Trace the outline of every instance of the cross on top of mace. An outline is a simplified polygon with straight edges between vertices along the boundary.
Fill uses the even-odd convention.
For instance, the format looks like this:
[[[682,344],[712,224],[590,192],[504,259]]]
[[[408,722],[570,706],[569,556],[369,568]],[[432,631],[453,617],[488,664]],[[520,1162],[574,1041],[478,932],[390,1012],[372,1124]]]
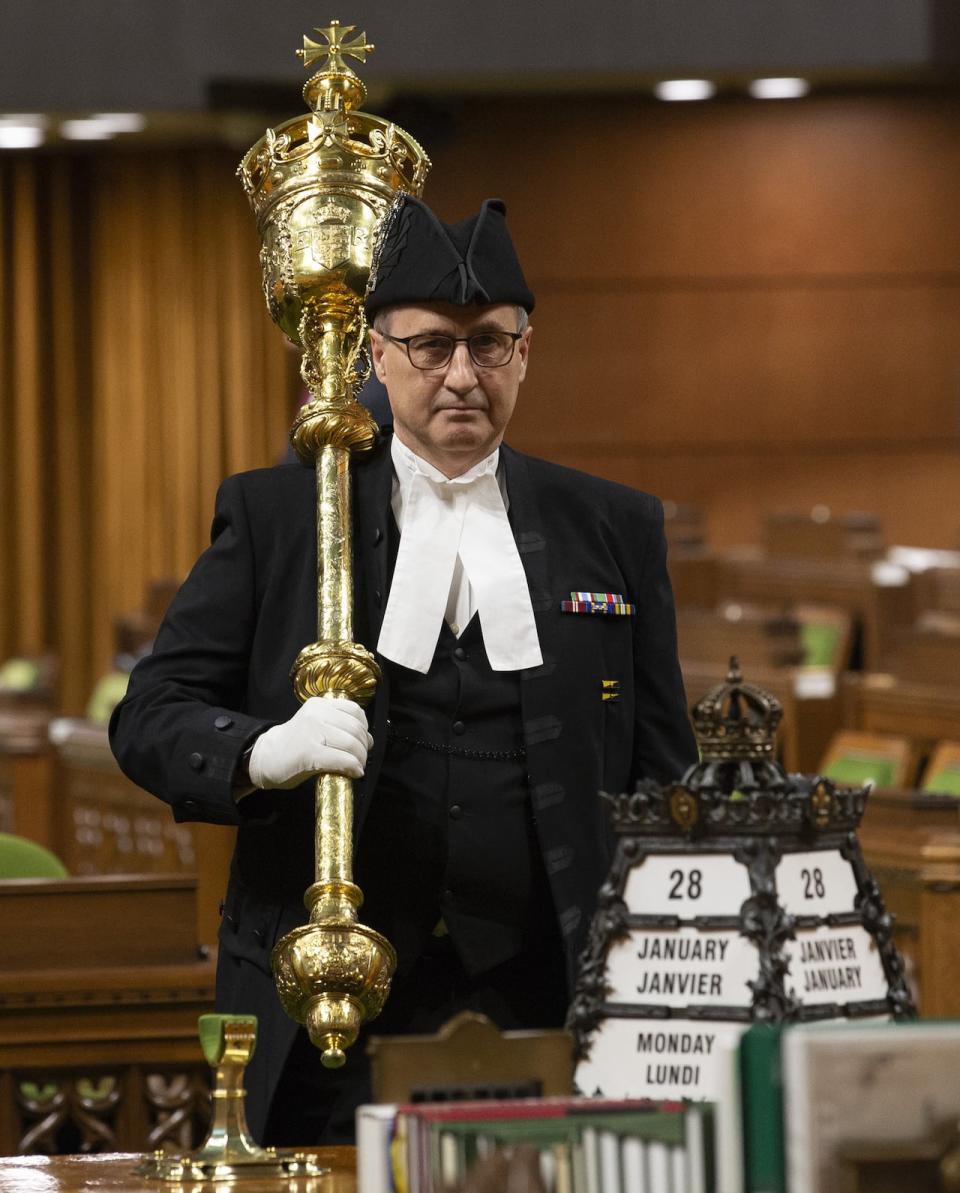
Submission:
[[[326,39],[327,45],[314,41],[304,34],[304,47],[296,51],[297,56],[301,57],[305,68],[310,66],[320,58],[326,58],[325,68],[329,70],[349,70],[343,59],[346,54],[364,63],[367,55],[375,49],[374,44],[367,42],[365,33],[361,33],[351,41],[345,39],[357,28],[351,25],[341,26],[339,21],[333,19],[327,27],[315,27],[314,31],[318,33]]]

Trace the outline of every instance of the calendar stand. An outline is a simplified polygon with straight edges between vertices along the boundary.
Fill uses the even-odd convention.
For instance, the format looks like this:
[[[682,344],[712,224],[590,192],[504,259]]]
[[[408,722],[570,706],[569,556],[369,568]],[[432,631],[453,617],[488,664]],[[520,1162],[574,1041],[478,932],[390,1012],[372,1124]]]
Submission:
[[[692,712],[702,758],[674,785],[640,782],[633,793],[610,796],[618,842],[610,874],[600,891],[569,1018],[578,1060],[576,1083],[581,1092],[620,1096],[718,1098],[727,1055],[749,1022],[910,1017],[914,1012],[901,958],[891,940],[892,921],[864,861],[856,834],[869,789],[842,787],[823,777],[786,773],[774,757],[775,736],[783,711],[774,696],[744,681],[734,658],[725,683],[711,690]]]

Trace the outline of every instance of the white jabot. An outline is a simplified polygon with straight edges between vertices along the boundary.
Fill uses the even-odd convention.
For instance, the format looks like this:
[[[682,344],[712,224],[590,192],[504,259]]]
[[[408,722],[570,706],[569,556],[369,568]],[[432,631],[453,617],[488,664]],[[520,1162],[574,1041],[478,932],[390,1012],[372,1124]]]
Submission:
[[[497,479],[499,448],[460,477],[448,478],[401,443],[394,434],[391,449],[396,478],[391,505],[402,534],[377,649],[386,658],[424,674],[429,671],[444,618],[458,635],[476,611],[479,615],[487,657],[493,670],[512,670],[541,665],[542,658],[527,581],[508,519],[504,497]]]

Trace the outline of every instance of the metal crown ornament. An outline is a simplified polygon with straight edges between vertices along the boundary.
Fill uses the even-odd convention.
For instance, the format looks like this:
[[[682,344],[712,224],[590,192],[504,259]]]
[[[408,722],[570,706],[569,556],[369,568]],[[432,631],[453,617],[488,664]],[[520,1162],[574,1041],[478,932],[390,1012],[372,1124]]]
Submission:
[[[306,67],[323,58],[323,68],[309,79],[302,92],[311,111],[270,129],[247,153],[238,171],[259,225],[264,292],[271,316],[290,339],[304,348],[301,374],[313,399],[299,411],[290,435],[298,455],[317,475],[318,641],[303,648],[291,671],[298,699],[344,696],[366,704],[373,696],[380,672],[372,653],[353,641],[352,529],[349,466],[351,452],[371,449],[378,426],[354,396],[370,373],[363,307],[378,227],[400,191],[420,195],[431,161],[414,138],[392,123],[358,110],[367,92],[345,57],[363,62],[374,47],[352,27],[333,22],[319,30],[323,44],[306,37],[300,54]],[[338,1067],[362,1024],[381,1011],[397,960],[388,940],[356,921],[363,894],[352,880],[352,782],[345,775],[323,774],[316,781],[315,881],[305,894],[310,921],[287,935],[274,947],[272,962],[279,996],[287,1013],[306,1026],[327,1067]]]

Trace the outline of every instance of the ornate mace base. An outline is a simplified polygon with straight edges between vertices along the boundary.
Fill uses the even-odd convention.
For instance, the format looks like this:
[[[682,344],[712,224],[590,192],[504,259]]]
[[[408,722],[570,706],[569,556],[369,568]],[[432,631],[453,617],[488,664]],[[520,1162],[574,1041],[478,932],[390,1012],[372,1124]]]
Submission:
[[[396,967],[396,953],[389,941],[372,929],[356,922],[356,910],[363,895],[352,882],[316,883],[306,891],[305,901],[311,910],[311,921],[291,931],[277,943],[270,958],[279,998],[287,1014],[307,1028],[312,1043],[321,1051],[321,1063],[327,1068],[338,1068],[345,1062],[345,1049],[355,1042],[360,1026],[380,1014]]]

